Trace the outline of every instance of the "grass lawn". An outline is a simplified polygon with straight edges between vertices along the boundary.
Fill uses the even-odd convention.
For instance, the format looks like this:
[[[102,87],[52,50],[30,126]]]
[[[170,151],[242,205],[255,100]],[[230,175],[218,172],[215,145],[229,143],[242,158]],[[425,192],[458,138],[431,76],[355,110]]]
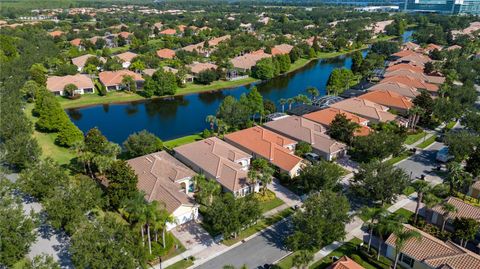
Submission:
[[[57,99],[60,103],[63,108],[72,108],[85,106],[99,104],[105,104],[117,102],[123,102],[141,100],[146,98],[134,93],[128,93],[121,91],[114,91],[108,92],[106,96],[101,96],[97,94],[87,94],[83,95],[78,99],[71,100],[67,98],[58,96]]]
[[[24,258],[18,261],[14,264],[13,263],[12,269],[22,269],[27,267],[28,258]]]
[[[394,214],[403,216],[406,220],[409,220],[414,214],[414,213],[408,210],[403,208],[399,208],[398,210],[394,212]]]
[[[423,138],[427,135],[427,133],[423,131],[417,134],[414,134],[408,135],[405,141],[405,144],[410,145],[411,145]]]
[[[433,143],[434,143],[437,136],[435,135],[432,136],[421,143],[417,145],[417,147],[423,149],[427,147]]]
[[[277,197],[276,197],[273,199],[268,201],[260,202],[260,207],[263,213],[267,212],[275,208],[284,204],[284,202],[280,199]]]
[[[297,60],[297,61],[292,64],[291,64],[290,68],[288,72],[290,72],[298,69],[304,66],[310,62],[310,60],[308,59],[301,58]]]
[[[270,217],[263,219],[259,220],[256,224],[240,232],[237,238],[227,239],[228,240],[223,240],[222,243],[228,246],[230,246],[266,228],[285,218],[290,216],[293,212],[292,208],[288,208]]]
[[[457,121],[450,121],[450,122],[446,124],[445,129],[449,130],[453,128],[455,126],[456,122]]]
[[[184,259],[177,262],[165,268],[168,269],[185,269],[193,265],[194,263],[192,259],[190,258],[186,259]]]
[[[163,143],[165,147],[171,148],[175,148],[175,147],[190,143],[200,140],[204,139],[203,138],[200,134],[193,134],[195,135],[190,135],[167,141],[166,141]]]
[[[61,165],[65,164],[69,164],[70,162],[75,156],[70,150],[64,147],[56,146],[55,141],[57,134],[55,133],[44,133],[34,130],[33,136],[37,141],[42,150],[42,157],[49,157],[56,161]],[[37,121],[37,118],[32,115],[32,111],[34,106],[33,104],[27,104],[25,111],[27,118],[31,120],[33,124]]]
[[[389,164],[394,165],[394,164],[411,156],[412,154],[412,153],[408,151],[403,153],[398,156],[392,158],[386,161],[385,162]]]
[[[415,192],[415,189],[411,186],[409,186],[405,188],[402,193],[407,196],[408,196]]]
[[[230,88],[239,86],[252,83],[258,81],[257,79],[249,77],[241,79],[230,81],[215,81],[213,82],[209,85],[205,85],[190,83],[184,88],[178,88],[178,89],[175,95],[183,95],[193,93],[203,92],[217,90],[226,88]]]

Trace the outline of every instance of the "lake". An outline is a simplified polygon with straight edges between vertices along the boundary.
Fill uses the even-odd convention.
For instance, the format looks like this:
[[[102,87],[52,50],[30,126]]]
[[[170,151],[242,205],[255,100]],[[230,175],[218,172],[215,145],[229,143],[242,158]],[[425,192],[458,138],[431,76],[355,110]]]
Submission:
[[[98,127],[109,140],[120,144],[131,134],[145,129],[153,133],[165,141],[200,132],[209,127],[205,120],[207,115],[214,115],[220,103],[225,97],[230,95],[237,98],[242,94],[247,92],[255,85],[264,98],[272,101],[281,109],[278,101],[282,98],[290,98],[300,94],[307,95],[306,90],[310,86],[315,87],[320,91],[320,95],[325,95],[327,79],[334,68],[350,68],[352,61],[350,55],[343,55],[332,59],[316,60],[311,62],[304,67],[288,74],[263,82],[254,83],[249,85],[203,93],[193,94],[166,99],[156,99],[117,104],[107,104],[75,109],[67,109],[67,113],[75,124],[84,132],[94,127]],[[408,31],[404,36],[404,41],[409,40],[412,31]],[[368,52],[363,50],[364,55]]]

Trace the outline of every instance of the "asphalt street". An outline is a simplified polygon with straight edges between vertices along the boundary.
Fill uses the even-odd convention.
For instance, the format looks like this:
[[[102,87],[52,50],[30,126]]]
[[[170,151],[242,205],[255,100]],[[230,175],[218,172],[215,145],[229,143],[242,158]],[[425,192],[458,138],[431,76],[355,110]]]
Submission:
[[[257,236],[246,242],[220,255],[195,268],[206,269],[221,269],[226,265],[232,265],[238,268],[245,264],[249,268],[263,268],[263,265],[267,264],[271,264],[276,261],[287,255],[290,252],[284,248],[283,240],[289,233],[291,229],[289,219],[275,224]]]

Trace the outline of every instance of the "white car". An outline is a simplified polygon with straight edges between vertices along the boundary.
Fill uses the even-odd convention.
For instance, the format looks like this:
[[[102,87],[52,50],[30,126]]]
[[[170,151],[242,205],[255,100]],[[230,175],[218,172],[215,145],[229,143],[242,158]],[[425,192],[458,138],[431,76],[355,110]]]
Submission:
[[[311,153],[306,153],[305,155],[305,159],[306,159],[313,163],[318,162],[320,160],[320,156],[317,154],[310,152]]]

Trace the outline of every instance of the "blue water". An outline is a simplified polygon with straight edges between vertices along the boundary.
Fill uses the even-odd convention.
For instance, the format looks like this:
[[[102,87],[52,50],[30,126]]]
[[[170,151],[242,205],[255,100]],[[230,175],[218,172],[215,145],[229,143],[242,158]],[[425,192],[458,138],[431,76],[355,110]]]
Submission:
[[[98,127],[105,136],[110,140],[117,143],[121,143],[131,134],[145,129],[155,134],[163,140],[168,140],[199,132],[209,127],[205,120],[207,115],[214,115],[220,103],[226,96],[231,95],[238,98],[242,93],[246,93],[254,85],[247,85],[234,88],[176,97],[169,100],[163,99],[157,99],[117,104],[107,104],[75,109],[68,109],[67,112],[75,124],[84,132],[94,127]],[[323,96],[326,91],[326,82],[333,69],[342,67],[351,68],[351,56],[341,56],[332,59],[313,61],[301,69],[265,82],[255,83],[258,89],[265,99],[273,100],[280,111],[278,101],[282,98],[290,98],[300,94],[306,94],[306,89],[311,86],[316,87]],[[364,55],[368,52],[364,51]]]

